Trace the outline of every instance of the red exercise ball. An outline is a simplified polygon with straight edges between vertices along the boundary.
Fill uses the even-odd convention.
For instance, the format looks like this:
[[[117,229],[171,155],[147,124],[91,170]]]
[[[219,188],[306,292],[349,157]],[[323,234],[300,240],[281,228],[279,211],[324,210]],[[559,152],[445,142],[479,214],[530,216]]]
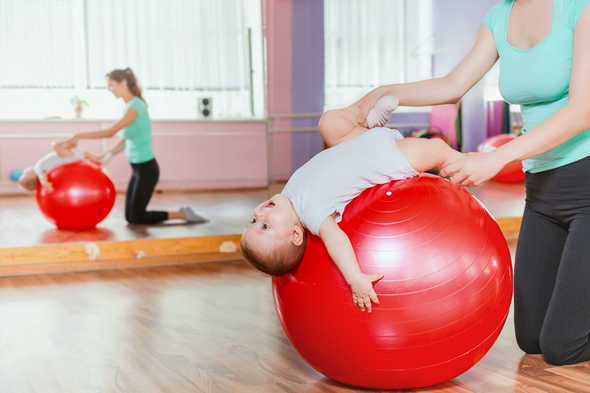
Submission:
[[[340,227],[349,236],[362,271],[367,274],[384,273],[384,278],[373,285],[381,304],[373,306],[373,313],[362,312],[353,305],[351,289],[329,255],[320,238],[309,234],[306,252],[300,264],[290,273],[272,280],[275,309],[286,336],[297,351],[316,370],[337,381],[354,386],[377,389],[394,389],[417,388],[445,382],[465,372],[479,361],[493,345],[507,318],[512,296],[512,269],[509,251],[499,226],[483,206],[465,190],[442,178],[424,174],[418,177],[384,184],[365,191],[347,206]]]
[[[523,163],[520,161],[507,164],[493,179],[500,182],[509,183],[515,183],[523,181],[525,179],[525,175],[523,171]],[[486,139],[477,147],[477,152],[489,152],[517,138],[515,135],[509,134],[503,134]]]
[[[38,185],[36,197],[39,208],[47,219],[61,229],[76,229],[93,228],[109,214],[115,202],[115,190],[112,181],[99,166],[86,160],[71,163],[60,166],[48,172],[48,181],[53,184],[54,191],[50,194],[42,185]]]

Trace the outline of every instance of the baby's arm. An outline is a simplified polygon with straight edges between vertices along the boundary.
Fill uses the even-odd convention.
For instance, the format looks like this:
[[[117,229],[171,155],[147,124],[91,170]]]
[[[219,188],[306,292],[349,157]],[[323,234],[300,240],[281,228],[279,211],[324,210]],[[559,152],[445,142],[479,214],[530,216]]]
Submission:
[[[84,152],[85,157],[91,161],[99,165],[105,166],[109,163],[111,158],[125,149],[125,141],[126,140],[122,139],[101,156],[96,156],[88,152]]]
[[[346,281],[351,287],[354,305],[359,306],[362,312],[367,308],[368,312],[372,312],[371,299],[374,303],[379,304],[377,296],[373,288],[372,283],[382,278],[384,274],[367,275],[361,272],[353,248],[347,235],[340,229],[333,216],[328,216],[322,223],[319,230],[319,233],[326,247],[329,254],[342,273]]]
[[[43,187],[48,191],[46,192],[52,193],[54,190],[52,183],[48,181],[46,170],[45,172],[44,170],[38,175],[39,181]]]
[[[457,161],[463,159],[465,155],[453,149],[449,146],[441,139],[406,138],[401,140],[396,141],[397,146],[412,167],[418,172],[424,172],[433,168],[442,168]]]

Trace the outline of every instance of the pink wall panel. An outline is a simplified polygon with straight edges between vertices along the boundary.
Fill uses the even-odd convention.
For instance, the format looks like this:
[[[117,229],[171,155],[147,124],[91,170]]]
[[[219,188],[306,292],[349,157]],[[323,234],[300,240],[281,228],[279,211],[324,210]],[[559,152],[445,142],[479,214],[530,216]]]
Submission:
[[[267,51],[267,81],[268,114],[287,113],[291,113],[292,53],[292,0],[268,0],[266,3],[266,29]]]
[[[190,189],[246,187],[267,186],[266,122],[262,121],[234,122],[153,122],[152,129],[155,155],[160,165],[161,173],[157,189]],[[23,192],[14,184],[9,182],[10,170],[32,165],[43,155],[50,151],[52,140],[61,138],[44,137],[38,134],[68,134],[76,132],[100,130],[102,122],[0,122],[0,193]],[[113,179],[118,190],[124,190],[131,174],[131,169],[125,155],[121,154],[113,158],[107,169]],[[102,152],[102,140],[82,140],[79,147],[97,154]],[[22,135],[22,138],[6,138],[6,136]],[[114,138],[108,145],[115,143]]]
[[[267,91],[268,111],[269,115],[278,114],[289,114],[293,112],[291,103],[292,81],[292,0],[266,0],[266,19],[267,61]],[[290,173],[291,167],[291,134],[282,134],[275,137],[272,173]],[[291,128],[293,122],[289,119],[280,121],[280,128]],[[282,179],[286,176],[277,175],[274,179]]]

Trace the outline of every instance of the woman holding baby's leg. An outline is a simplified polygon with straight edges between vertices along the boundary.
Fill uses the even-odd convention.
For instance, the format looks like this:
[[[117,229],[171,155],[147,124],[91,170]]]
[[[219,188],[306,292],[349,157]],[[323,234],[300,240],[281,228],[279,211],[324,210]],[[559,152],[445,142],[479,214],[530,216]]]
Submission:
[[[125,214],[127,222],[134,224],[154,224],[173,219],[181,219],[190,222],[202,222],[206,220],[199,216],[189,207],[181,208],[178,212],[156,211],[148,211],[147,207],[159,179],[159,167],[154,155],[152,145],[151,124],[146,105],[134,74],[131,69],[115,70],[107,74],[109,88],[117,98],[122,98],[127,104],[127,109],[123,118],[109,129],[101,131],[82,133],[76,135],[67,142],[75,146],[79,139],[98,138],[108,138],[118,135],[124,139],[104,155],[103,159],[107,160],[118,151],[124,149],[132,167],[133,173],[129,183],[126,195]]]
[[[444,168],[441,174],[450,176],[452,181],[463,186],[476,186],[493,177],[507,163],[523,160],[526,174],[527,196],[515,262],[515,327],[518,344],[527,353],[542,353],[551,364],[571,364],[590,360],[590,241],[590,191],[588,175],[590,171],[590,51],[590,0],[505,0],[491,9],[480,28],[474,47],[458,66],[445,77],[416,83],[379,87],[355,104],[360,108],[357,122],[361,123],[380,97],[391,94],[398,97],[402,106],[423,106],[457,102],[500,59],[500,90],[507,101],[521,106],[524,123],[524,135],[490,153],[474,154]]]

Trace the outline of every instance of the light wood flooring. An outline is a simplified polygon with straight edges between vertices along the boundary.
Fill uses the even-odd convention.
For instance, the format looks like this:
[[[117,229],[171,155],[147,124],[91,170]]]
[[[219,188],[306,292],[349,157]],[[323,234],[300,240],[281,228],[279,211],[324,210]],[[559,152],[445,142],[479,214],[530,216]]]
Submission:
[[[125,197],[122,193],[117,195],[115,206],[109,216],[94,229],[83,231],[58,230],[43,217],[32,194],[27,196],[0,196],[0,248],[36,246],[54,244],[106,241],[124,241],[146,239],[157,239],[236,234],[240,234],[251,217],[254,207],[272,195],[282,192],[284,182],[263,189],[232,191],[188,192],[169,192],[153,195],[148,209],[157,210],[176,211],[179,207],[190,206],[199,214],[210,220],[203,224],[185,224],[179,220],[157,225],[129,225],[124,218],[124,207]],[[521,217],[524,207],[524,184],[506,184],[490,181],[480,187],[467,189],[481,201],[496,218]]]
[[[254,189],[256,190],[199,192],[171,192],[154,194],[148,208],[154,210],[177,211],[179,207],[190,206],[196,212],[210,221],[202,224],[186,224],[179,220],[156,225],[130,225],[125,221],[124,214],[125,194],[117,194],[115,205],[109,216],[94,229],[81,231],[59,230],[49,223],[38,209],[34,196],[30,195],[10,197],[6,196],[0,197],[0,248],[37,246],[42,245],[96,241],[124,241],[146,239],[156,239],[235,234],[240,234],[251,217],[253,209],[269,195],[267,189]]]
[[[1,393],[82,392],[104,393],[201,392],[312,393],[369,392],[375,391],[349,387],[328,379],[314,370],[297,354],[283,334],[273,308],[270,280],[240,261],[232,262],[126,270],[13,277],[0,279],[0,389]],[[548,365],[541,356],[524,355],[515,344],[511,315],[500,337],[489,353],[473,368],[454,380],[434,387],[415,390],[421,392],[472,392],[483,393],[518,392],[590,392],[590,362],[573,366],[555,367]],[[515,243],[509,242],[513,252]]]

